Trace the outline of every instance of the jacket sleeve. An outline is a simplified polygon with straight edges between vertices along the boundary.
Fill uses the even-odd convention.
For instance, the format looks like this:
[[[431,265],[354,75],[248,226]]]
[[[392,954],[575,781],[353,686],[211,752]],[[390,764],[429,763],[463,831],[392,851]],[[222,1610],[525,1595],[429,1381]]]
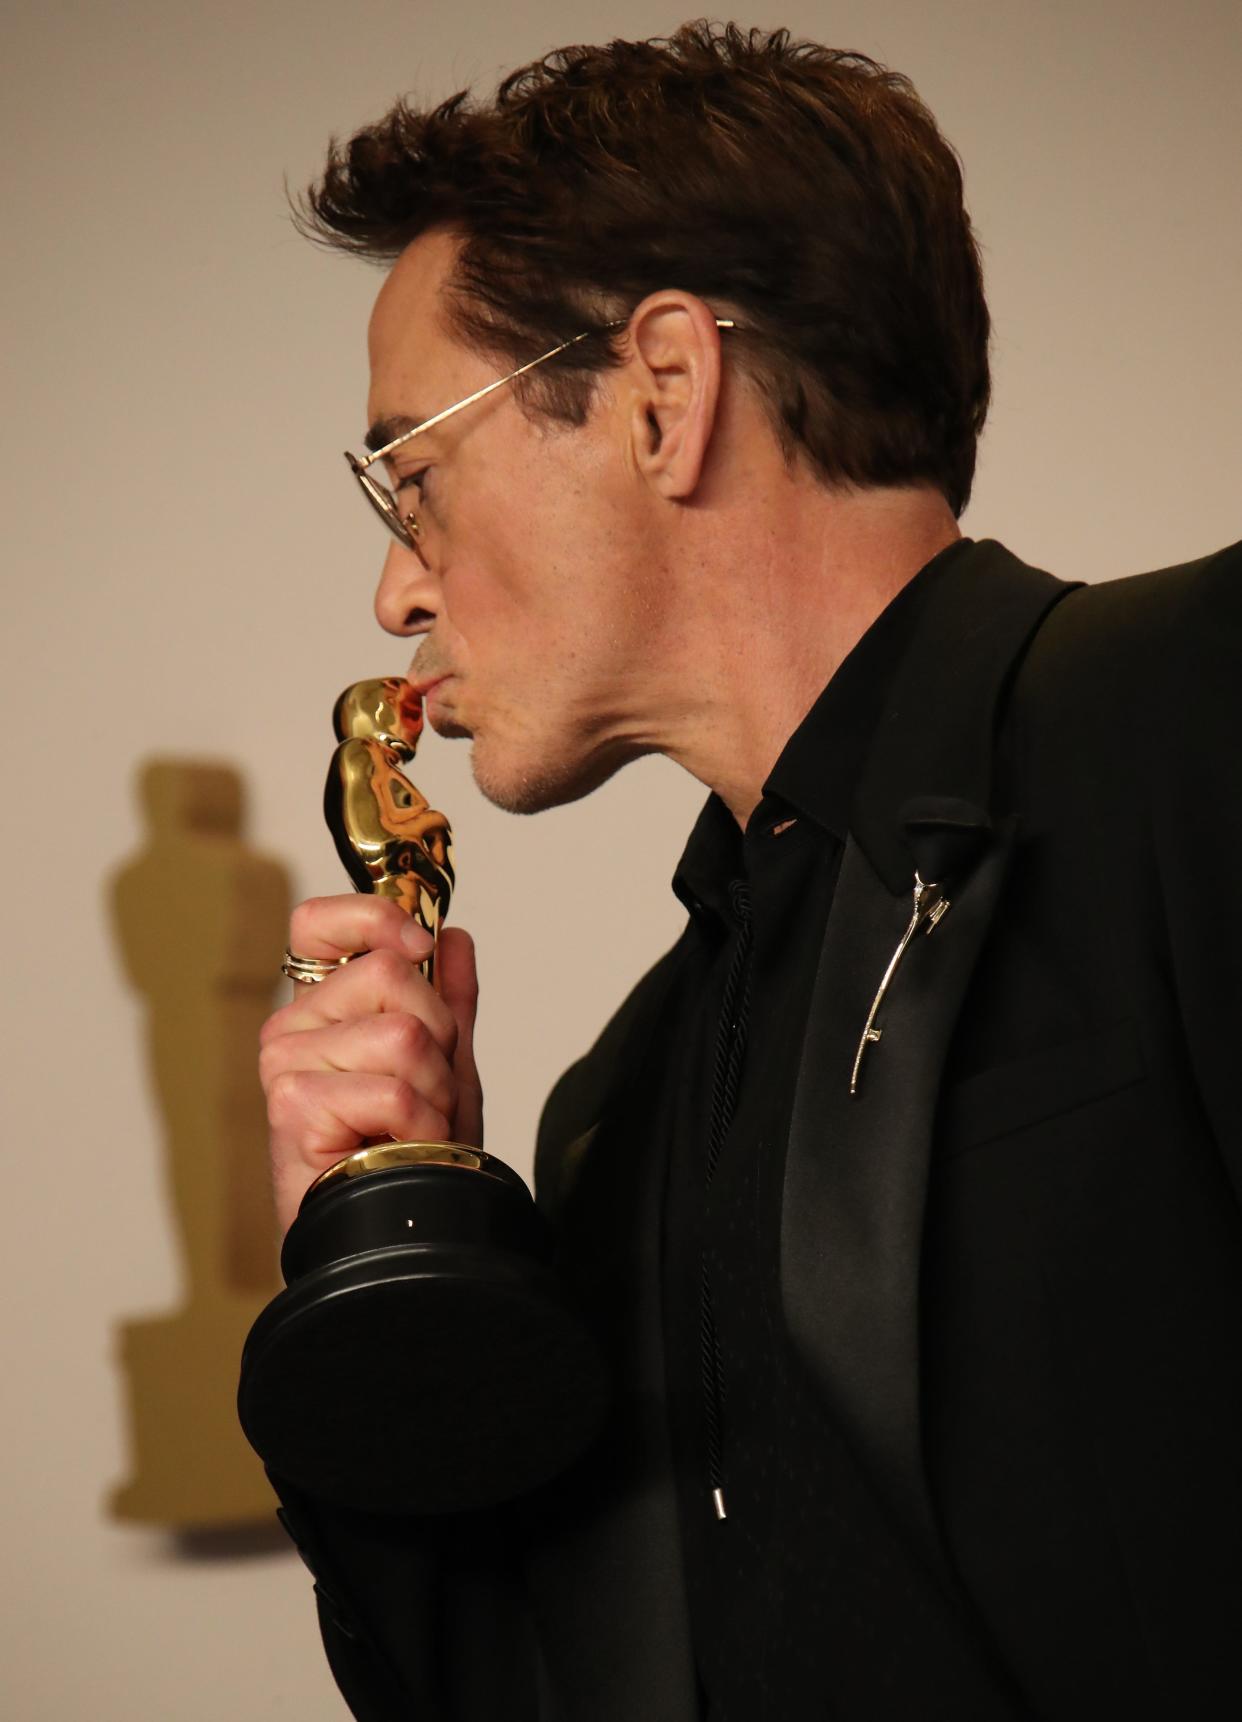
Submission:
[[[339,1688],[357,1722],[489,1722],[502,1715],[516,1722],[535,1722],[537,1712],[535,1648],[517,1568],[514,1545],[503,1513],[484,1513],[415,1518],[362,1513],[310,1497],[280,1477],[270,1476],[281,1502],[278,1516],[312,1574],[325,1653]]]
[[[1242,1040],[1242,547],[1239,543],[1196,566],[1185,625],[1170,646],[1170,671],[1159,716],[1163,752],[1154,788],[1155,842],[1178,1005],[1196,1083],[1233,1186],[1242,1201],[1242,1082],[1238,1081]]]

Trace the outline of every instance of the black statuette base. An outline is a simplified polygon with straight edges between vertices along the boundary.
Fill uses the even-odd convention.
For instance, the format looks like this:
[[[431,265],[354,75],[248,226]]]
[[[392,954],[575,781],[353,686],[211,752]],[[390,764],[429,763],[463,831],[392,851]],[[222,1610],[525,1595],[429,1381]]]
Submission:
[[[357,1508],[382,1512],[437,1513],[486,1507],[528,1492],[566,1468],[598,1433],[607,1405],[607,1383],[598,1348],[546,1264],[545,1227],[523,1183],[470,1168],[424,1164],[351,1178],[308,1199],[291,1227],[281,1256],[288,1287],[259,1315],[244,1348],[238,1406],[243,1431],[270,1469],[311,1493]]]

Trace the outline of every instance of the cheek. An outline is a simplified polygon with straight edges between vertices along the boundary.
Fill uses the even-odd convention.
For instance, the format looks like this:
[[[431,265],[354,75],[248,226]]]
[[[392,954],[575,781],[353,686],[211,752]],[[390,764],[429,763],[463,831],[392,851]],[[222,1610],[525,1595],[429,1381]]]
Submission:
[[[490,459],[461,474],[460,496],[471,501],[448,525],[442,579],[445,618],[464,638],[474,657],[539,644],[551,650],[590,652],[602,632],[625,628],[628,611],[634,606],[634,540],[627,512],[633,500],[611,493],[616,459],[575,440],[577,432],[492,451]]]
[[[480,646],[516,629],[528,632],[535,626],[548,626],[562,610],[562,583],[557,557],[531,503],[515,504],[505,503],[475,510],[461,532],[454,535],[442,569],[441,583],[445,619],[469,641]]]
[[[480,543],[469,552],[456,557],[442,579],[442,622],[447,625],[447,634],[463,640],[474,656],[484,652],[492,656],[515,631],[528,631],[538,615],[533,585],[524,581],[513,556],[504,545]]]

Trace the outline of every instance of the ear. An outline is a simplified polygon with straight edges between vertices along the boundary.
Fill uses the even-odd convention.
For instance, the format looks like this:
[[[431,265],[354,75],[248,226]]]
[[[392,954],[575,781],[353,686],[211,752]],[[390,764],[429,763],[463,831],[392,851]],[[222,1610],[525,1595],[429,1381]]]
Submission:
[[[716,420],[721,382],[721,342],[714,314],[702,300],[682,291],[666,290],[649,295],[632,312],[628,329],[629,356],[625,374],[628,387],[627,430],[634,467],[661,496],[671,500],[688,498],[698,486]]]

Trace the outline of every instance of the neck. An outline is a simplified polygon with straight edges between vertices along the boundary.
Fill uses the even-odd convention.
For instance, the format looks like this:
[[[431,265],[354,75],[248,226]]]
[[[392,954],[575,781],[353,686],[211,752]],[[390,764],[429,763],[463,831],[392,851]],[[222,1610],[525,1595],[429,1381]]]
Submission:
[[[735,537],[723,580],[699,581],[675,630],[676,648],[665,660],[670,670],[657,746],[723,799],[743,829],[761,796],[763,784],[785,745],[841,663],[888,604],[927,562],[961,536],[955,519],[940,493],[922,488],[860,491],[827,499],[821,489],[800,508],[783,509],[743,546]]]

